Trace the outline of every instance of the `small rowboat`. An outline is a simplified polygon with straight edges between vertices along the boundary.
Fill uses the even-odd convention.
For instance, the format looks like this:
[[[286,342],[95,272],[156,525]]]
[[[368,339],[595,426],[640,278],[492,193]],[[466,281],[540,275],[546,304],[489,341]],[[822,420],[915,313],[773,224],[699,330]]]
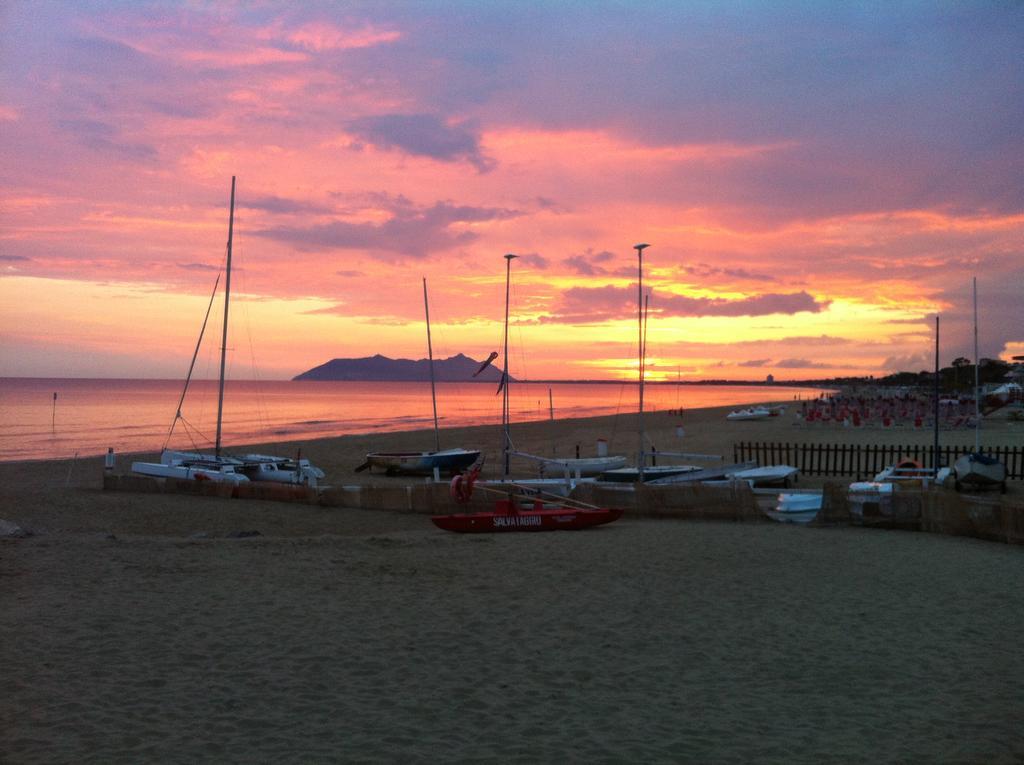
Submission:
[[[431,521],[441,529],[459,533],[478,533],[577,530],[610,523],[621,517],[623,509],[577,508],[559,505],[549,506],[539,500],[535,501],[532,510],[519,510],[514,501],[504,499],[496,501],[495,511],[432,516]]]

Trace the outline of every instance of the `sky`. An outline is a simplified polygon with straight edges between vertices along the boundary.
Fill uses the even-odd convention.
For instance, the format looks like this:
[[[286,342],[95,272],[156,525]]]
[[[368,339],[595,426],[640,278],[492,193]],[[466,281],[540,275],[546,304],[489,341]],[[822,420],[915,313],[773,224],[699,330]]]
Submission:
[[[462,353],[481,360],[502,345],[507,253],[512,253],[509,364],[513,376],[535,379],[635,379],[638,367],[638,243],[649,243],[643,258],[648,380],[793,380],[932,369],[937,314],[940,318],[940,362],[973,358],[972,279],[977,278],[979,357],[1024,355],[1024,4],[1017,2],[452,2],[60,2],[5,0],[0,15],[0,376],[183,378],[226,252],[231,178],[237,177],[228,362],[234,378],[286,379],[335,357],[426,358],[423,286],[426,278],[435,358]],[[215,299],[199,374],[214,377],[222,307]]]

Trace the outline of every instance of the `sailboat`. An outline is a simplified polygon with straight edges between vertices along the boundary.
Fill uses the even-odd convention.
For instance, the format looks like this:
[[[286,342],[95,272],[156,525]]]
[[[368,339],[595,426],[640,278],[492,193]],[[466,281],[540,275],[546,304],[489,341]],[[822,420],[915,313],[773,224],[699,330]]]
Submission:
[[[226,254],[224,308],[221,350],[215,447],[213,454],[166,449],[178,420],[182,419],[182,409],[219,281],[218,275],[175,415],[159,463],[137,461],[132,463],[132,472],[145,476],[203,481],[225,482],[237,484],[252,481],[267,481],[315,486],[325,473],[301,456],[294,458],[258,454],[232,455],[224,454],[222,448],[222,429],[230,294],[236,178],[232,176],[231,186],[229,224]]]
[[[993,456],[982,454],[980,447],[980,434],[981,414],[979,372],[977,312],[977,280],[974,276],[973,283],[974,334],[975,379],[974,383],[975,393],[975,436],[974,451],[959,457],[954,463],[953,469],[955,480],[955,487],[958,491],[965,485],[980,487],[990,487],[999,486],[1002,492],[1006,491],[1006,466]]]
[[[639,393],[638,414],[638,433],[639,445],[635,467],[619,467],[603,471],[598,478],[602,481],[621,483],[636,483],[677,476],[701,470],[697,465],[646,466],[647,456],[654,456],[654,451],[647,451],[644,424],[644,395],[646,340],[646,308],[643,293],[643,250],[651,245],[640,242],[632,247],[637,251],[638,259],[638,380]],[[664,456],[685,456],[679,454],[660,452]]]
[[[479,462],[466,474],[453,477],[451,485],[452,498],[457,502],[464,503],[470,500],[475,487],[499,496],[492,511],[431,516],[432,523],[444,530],[461,533],[481,533],[531,531],[577,530],[610,523],[621,517],[622,509],[599,508],[561,496],[552,498],[553,502],[546,502],[542,497],[547,493],[533,480],[521,483],[510,478],[510,459],[515,453],[510,431],[510,410],[508,362],[508,335],[511,262],[518,256],[506,253],[506,298],[504,332],[504,363],[499,391],[502,395],[503,481],[477,481],[482,466]],[[523,496],[531,496],[530,504],[525,508],[521,506]],[[562,483],[551,479],[541,479],[541,482]]]
[[[562,475],[564,481],[570,485],[582,478],[598,476],[605,471],[626,466],[627,457],[607,455],[607,442],[602,440],[599,444],[597,456],[566,458],[555,456],[547,457],[516,451],[514,455],[537,463],[540,476]],[[550,419],[554,422],[554,406],[551,388],[548,388]]]
[[[367,454],[365,462],[356,468],[356,472],[374,468],[383,469],[387,475],[411,474],[430,475],[436,472],[454,475],[472,466],[480,457],[481,451],[456,448],[441,450],[437,411],[436,388],[433,361],[428,298],[426,278],[422,278],[427,336],[435,444],[435,450],[427,452],[376,452]]]

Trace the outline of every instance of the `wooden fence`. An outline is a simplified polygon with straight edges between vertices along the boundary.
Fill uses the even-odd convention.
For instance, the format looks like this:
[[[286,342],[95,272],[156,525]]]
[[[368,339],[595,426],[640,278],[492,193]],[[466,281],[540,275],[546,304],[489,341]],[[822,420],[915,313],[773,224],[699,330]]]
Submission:
[[[799,469],[801,473],[811,476],[854,476],[858,479],[868,479],[901,459],[914,459],[926,468],[934,465],[934,445],[868,445],[758,442],[741,442],[734,445],[733,460],[738,463],[754,459],[759,465],[785,464]],[[1024,447],[983,447],[984,454],[998,458],[1007,467],[1007,479],[1024,479]],[[958,456],[973,452],[973,446],[939,446],[939,467],[952,466]]]

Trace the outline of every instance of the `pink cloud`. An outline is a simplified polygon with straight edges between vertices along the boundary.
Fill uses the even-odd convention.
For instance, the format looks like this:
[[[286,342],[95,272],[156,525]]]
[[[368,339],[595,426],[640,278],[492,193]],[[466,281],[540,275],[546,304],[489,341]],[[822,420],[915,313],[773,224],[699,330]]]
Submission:
[[[650,311],[662,316],[694,317],[705,316],[736,317],[806,312],[819,313],[827,307],[828,302],[820,302],[805,291],[794,293],[769,293],[737,299],[709,298],[695,298],[658,292],[651,293]],[[574,324],[625,318],[635,316],[637,295],[636,286],[622,287],[608,285],[601,287],[573,287],[562,293],[560,302],[552,313],[542,318],[545,323],[567,323]]]
[[[319,52],[335,50],[366,48],[397,41],[402,37],[401,32],[391,29],[379,29],[371,25],[363,25],[358,28],[351,29],[322,22],[313,22],[302,25],[293,31],[283,31],[284,39],[309,50]]]

